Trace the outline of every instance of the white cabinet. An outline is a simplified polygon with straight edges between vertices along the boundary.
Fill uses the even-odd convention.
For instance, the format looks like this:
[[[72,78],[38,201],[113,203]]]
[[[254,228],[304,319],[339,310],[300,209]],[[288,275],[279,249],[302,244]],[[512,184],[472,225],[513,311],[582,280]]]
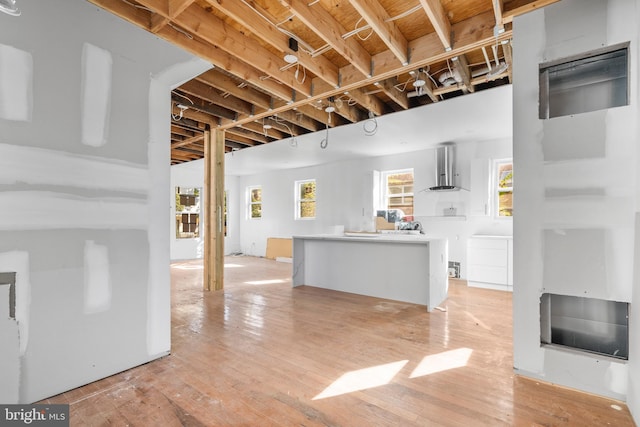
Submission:
[[[489,203],[490,199],[490,184],[489,175],[490,165],[488,159],[473,159],[471,163],[470,184],[470,216],[486,216],[490,215],[490,207]]]
[[[468,286],[512,291],[513,287],[513,274],[512,270],[513,249],[512,238],[509,236],[473,236],[468,240],[467,255],[468,264],[467,275]]]

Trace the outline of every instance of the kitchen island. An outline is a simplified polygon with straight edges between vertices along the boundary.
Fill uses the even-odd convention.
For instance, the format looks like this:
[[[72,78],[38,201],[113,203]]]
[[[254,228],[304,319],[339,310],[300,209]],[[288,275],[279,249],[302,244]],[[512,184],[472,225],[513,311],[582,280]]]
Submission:
[[[325,235],[293,236],[293,287],[304,285],[412,303],[425,305],[430,312],[447,298],[448,280],[447,240],[428,238],[422,235],[366,234],[348,236],[347,235]]]

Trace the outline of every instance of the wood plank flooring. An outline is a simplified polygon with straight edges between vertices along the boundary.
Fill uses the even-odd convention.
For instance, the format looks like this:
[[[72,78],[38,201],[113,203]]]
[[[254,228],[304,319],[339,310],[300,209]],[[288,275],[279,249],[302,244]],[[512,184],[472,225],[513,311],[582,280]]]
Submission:
[[[429,313],[421,306],[308,287],[291,288],[291,265],[254,257],[226,257],[224,292],[202,292],[202,261],[179,262],[172,265],[172,352],[170,356],[45,400],[49,403],[70,403],[71,426],[129,425],[134,426],[401,426],[634,426],[633,420],[623,403],[533,381],[513,374],[511,293],[466,287],[459,283],[451,283],[449,299],[436,311]]]

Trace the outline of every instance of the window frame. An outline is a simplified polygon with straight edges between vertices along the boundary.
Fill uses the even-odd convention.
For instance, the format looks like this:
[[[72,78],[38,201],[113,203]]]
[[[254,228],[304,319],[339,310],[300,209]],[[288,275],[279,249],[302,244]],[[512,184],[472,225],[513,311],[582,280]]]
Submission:
[[[262,185],[256,185],[252,186],[247,186],[247,209],[246,214],[248,220],[258,220],[262,219],[263,196],[262,189]],[[260,190],[260,200],[254,202],[252,199],[252,195],[254,190]],[[253,205],[260,205],[260,216],[256,217],[253,216]]]
[[[175,222],[176,226],[175,235],[175,239],[179,240],[190,239],[197,239],[201,237],[201,188],[197,187],[175,186]],[[188,204],[181,204],[186,199],[191,199]],[[188,231],[183,231],[185,226],[188,228]]]
[[[391,194],[389,191],[388,178],[393,175],[398,175],[406,173],[410,173],[413,178],[412,186],[415,190],[415,175],[414,168],[406,168],[402,169],[390,170],[380,172],[380,176],[381,186],[380,190],[381,194],[381,202],[384,210],[395,209],[390,207],[390,198],[394,197],[412,197],[412,212],[408,213],[403,210],[404,216],[413,216],[415,211],[415,191],[402,193]]]
[[[303,180],[296,180],[294,186],[294,220],[315,220],[317,216],[317,195],[312,199],[303,199],[301,196],[301,187],[306,184],[313,183],[317,193],[317,183],[316,179],[307,179]],[[314,217],[308,217],[302,216],[302,202],[313,202],[314,206]]]
[[[493,218],[500,220],[512,220],[513,216],[513,158],[504,158],[502,159],[496,159],[492,161],[492,196],[493,200],[492,204]],[[512,193],[511,215],[500,215],[500,193]],[[511,165],[512,174],[510,187],[500,187],[500,179],[499,175],[500,167],[504,165]]]

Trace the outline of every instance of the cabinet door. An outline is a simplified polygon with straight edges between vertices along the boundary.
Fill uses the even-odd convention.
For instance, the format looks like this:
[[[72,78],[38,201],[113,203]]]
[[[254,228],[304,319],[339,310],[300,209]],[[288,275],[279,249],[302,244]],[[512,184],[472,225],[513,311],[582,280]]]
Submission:
[[[490,198],[490,193],[489,172],[490,168],[488,159],[473,159],[471,163],[470,172],[470,216],[488,216],[490,213],[490,206],[489,202]]]

